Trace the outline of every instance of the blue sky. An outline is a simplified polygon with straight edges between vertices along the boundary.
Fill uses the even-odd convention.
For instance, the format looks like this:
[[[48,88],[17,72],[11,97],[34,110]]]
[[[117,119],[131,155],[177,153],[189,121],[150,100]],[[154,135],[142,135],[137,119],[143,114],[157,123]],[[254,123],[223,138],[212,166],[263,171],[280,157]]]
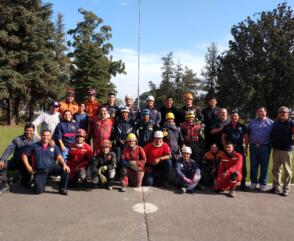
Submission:
[[[205,0],[201,1],[197,0],[141,0],[141,92],[148,90],[148,81],[152,81],[156,83],[160,83],[161,63],[161,57],[165,56],[168,52],[173,51],[176,63],[180,63],[187,66],[195,71],[199,77],[204,63],[204,58],[208,45],[212,42],[216,42],[220,52],[226,50],[228,42],[231,37],[230,30],[233,25],[258,12],[265,10],[271,10],[277,6],[281,1],[269,0]],[[120,75],[113,79],[118,91],[118,97],[121,98],[127,94],[131,94],[134,98],[136,96],[137,80],[137,47],[138,25],[138,0],[45,0],[43,1],[53,3],[54,19],[59,11],[64,15],[64,21],[66,29],[74,28],[77,22],[83,19],[78,11],[78,7],[93,11],[95,14],[104,20],[104,24],[112,26],[113,38],[110,40],[114,47],[113,56],[117,59],[121,59],[125,62],[126,66],[127,75]],[[294,0],[288,0],[288,4],[294,9]]]

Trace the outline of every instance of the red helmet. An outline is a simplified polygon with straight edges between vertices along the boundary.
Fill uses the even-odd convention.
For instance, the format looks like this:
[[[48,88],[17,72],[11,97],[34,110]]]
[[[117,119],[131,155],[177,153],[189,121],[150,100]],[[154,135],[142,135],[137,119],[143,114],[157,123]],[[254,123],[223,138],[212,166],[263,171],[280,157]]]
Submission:
[[[80,128],[80,130],[79,128],[76,132],[76,137],[80,136],[85,137],[86,137],[86,131],[85,130]]]

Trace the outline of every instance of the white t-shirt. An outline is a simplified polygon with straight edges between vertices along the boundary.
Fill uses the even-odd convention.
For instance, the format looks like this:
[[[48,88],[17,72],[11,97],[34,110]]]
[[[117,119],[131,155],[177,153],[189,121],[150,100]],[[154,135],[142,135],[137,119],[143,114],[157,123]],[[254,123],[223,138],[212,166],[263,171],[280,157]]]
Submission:
[[[41,114],[31,123],[35,126],[37,135],[37,128],[40,124],[41,125],[40,132],[41,132],[44,130],[50,130],[52,135],[53,135],[54,132],[56,127],[60,121],[60,113],[58,112],[56,113],[46,112]]]

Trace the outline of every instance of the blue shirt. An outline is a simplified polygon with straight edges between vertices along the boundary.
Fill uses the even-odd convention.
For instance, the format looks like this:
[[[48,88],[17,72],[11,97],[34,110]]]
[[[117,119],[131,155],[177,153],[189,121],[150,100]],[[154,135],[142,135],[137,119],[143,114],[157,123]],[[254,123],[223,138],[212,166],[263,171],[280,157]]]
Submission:
[[[231,143],[235,145],[241,146],[244,144],[243,141],[244,136],[247,132],[247,128],[245,125],[238,122],[234,128],[232,123],[229,124],[224,127],[223,132],[226,136],[226,141],[227,143]]]
[[[83,113],[83,114],[76,113],[74,116],[75,121],[78,123],[79,127],[80,128],[81,128],[87,131],[88,125],[88,117],[87,113]]]
[[[249,142],[252,144],[258,144],[263,145],[272,143],[271,142],[271,137],[270,137],[272,129],[273,123],[274,122],[270,119],[266,117],[264,120],[260,120],[257,118],[254,119],[250,121],[248,128],[249,138]]]
[[[34,167],[34,169],[45,169],[55,164],[56,163],[55,161],[57,157],[57,156],[61,155],[61,154],[58,147],[57,146],[53,147],[48,144],[45,148],[41,142],[38,142],[29,147],[26,154],[31,156]]]

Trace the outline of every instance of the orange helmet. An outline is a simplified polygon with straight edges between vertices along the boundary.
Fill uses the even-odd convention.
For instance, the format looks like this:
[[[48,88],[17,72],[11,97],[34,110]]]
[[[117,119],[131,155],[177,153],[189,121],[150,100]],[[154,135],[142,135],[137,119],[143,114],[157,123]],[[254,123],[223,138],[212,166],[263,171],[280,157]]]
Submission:
[[[111,148],[112,146],[112,145],[111,141],[107,140],[106,140],[102,143],[101,147],[103,148],[107,147]]]
[[[185,94],[184,95],[184,100],[189,99],[193,100],[193,96],[192,93],[187,93]]]

